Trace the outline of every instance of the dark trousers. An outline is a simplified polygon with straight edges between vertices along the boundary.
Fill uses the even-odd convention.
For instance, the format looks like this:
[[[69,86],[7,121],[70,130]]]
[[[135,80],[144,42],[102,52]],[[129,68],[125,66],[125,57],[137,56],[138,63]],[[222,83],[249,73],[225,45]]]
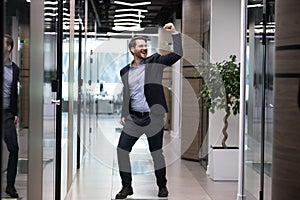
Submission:
[[[9,153],[7,168],[7,186],[14,186],[17,172],[18,158],[19,147],[16,129],[14,122],[14,117],[12,113],[8,111],[4,111],[4,140],[7,146]]]
[[[157,185],[160,187],[165,187],[167,182],[166,175],[166,171],[165,160],[163,154],[162,148],[163,144],[163,131],[164,133],[163,124],[164,124],[163,115],[153,116],[149,117],[149,116],[139,118],[132,115],[127,117],[126,118],[126,123],[124,126],[120,136],[117,151],[119,168],[120,174],[122,181],[122,186],[131,186],[132,182],[132,177],[130,161],[129,154],[131,151],[133,146],[141,135],[145,134],[147,137],[150,152],[153,160]]]

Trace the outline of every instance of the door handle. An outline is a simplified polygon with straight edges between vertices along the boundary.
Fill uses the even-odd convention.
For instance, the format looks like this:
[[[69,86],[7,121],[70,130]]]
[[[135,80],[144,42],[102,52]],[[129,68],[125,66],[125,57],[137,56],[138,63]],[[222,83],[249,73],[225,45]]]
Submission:
[[[60,105],[60,100],[51,99],[51,103],[53,104]]]

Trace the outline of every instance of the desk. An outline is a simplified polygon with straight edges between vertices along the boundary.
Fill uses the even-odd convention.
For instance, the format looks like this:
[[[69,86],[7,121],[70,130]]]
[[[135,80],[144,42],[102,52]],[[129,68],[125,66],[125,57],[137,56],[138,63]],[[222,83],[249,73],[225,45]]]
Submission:
[[[111,95],[98,95],[96,98],[96,114],[113,114],[114,110],[114,97]]]

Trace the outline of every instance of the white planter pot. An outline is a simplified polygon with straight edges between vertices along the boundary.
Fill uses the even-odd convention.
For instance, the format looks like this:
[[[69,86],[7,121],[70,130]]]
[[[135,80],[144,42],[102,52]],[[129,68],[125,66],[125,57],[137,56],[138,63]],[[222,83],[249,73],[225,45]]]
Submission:
[[[211,149],[211,153],[210,160],[211,158],[210,171],[210,176],[212,180],[217,181],[237,181],[238,179],[238,163],[239,149],[236,147],[233,148],[229,147],[226,149],[219,147],[212,147]]]

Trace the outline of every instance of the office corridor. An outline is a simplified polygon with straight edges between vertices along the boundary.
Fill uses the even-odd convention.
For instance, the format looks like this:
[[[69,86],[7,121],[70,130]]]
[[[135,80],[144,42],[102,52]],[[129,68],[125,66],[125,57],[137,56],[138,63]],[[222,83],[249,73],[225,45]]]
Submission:
[[[118,142],[118,138],[120,134],[120,127],[118,123],[118,117],[112,116],[104,116],[98,115],[95,127],[97,131],[93,132],[87,145],[86,143],[87,150],[79,170],[76,175],[75,180],[67,197],[68,200],[89,200],[87,199],[99,200],[114,199],[115,195],[121,188],[121,181],[118,172],[118,168],[116,158],[116,147]],[[231,200],[236,199],[237,182],[215,182],[210,179],[203,168],[198,162],[182,160],[176,151],[179,149],[179,140],[172,138],[166,132],[164,143],[164,152],[167,164],[167,172],[169,195],[168,199],[173,200]],[[134,194],[128,197],[128,199],[147,199],[151,200],[164,198],[157,198],[157,187],[155,183],[155,177],[152,171],[152,162],[151,157],[148,153],[147,140],[143,137],[138,140],[131,154],[133,177],[133,186]]]

